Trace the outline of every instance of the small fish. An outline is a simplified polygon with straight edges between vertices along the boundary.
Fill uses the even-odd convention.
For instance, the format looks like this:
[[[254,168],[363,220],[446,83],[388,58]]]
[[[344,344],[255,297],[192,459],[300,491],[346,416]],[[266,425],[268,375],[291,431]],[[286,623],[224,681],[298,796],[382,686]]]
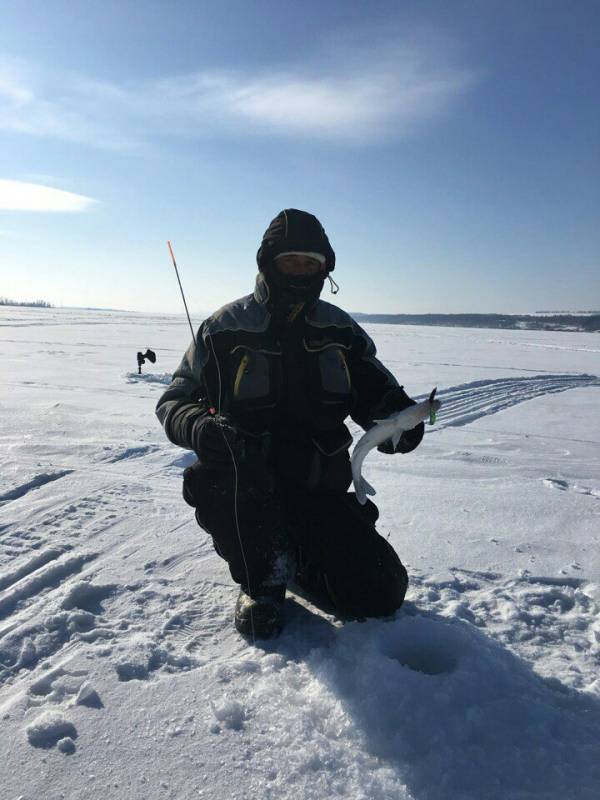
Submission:
[[[441,401],[434,399],[437,389],[434,388],[428,399],[412,406],[400,412],[395,413],[382,420],[375,420],[375,425],[360,438],[353,451],[351,462],[353,481],[357,499],[363,506],[366,502],[367,495],[375,495],[375,490],[366,480],[361,473],[362,464],[369,451],[386,441],[391,439],[395,449],[403,432],[413,428],[426,419],[434,420],[435,414],[441,406]]]

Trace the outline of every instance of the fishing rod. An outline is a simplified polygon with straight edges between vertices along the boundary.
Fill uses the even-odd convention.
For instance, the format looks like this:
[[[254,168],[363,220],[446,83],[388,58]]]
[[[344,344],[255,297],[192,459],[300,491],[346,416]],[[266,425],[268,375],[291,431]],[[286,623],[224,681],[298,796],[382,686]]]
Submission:
[[[168,239],[167,243],[170,254],[177,278],[183,301],[194,344],[197,345],[195,333],[192,325],[190,316],[187,305],[186,300],[180,278],[176,261],[172,247],[171,243]]]
[[[238,509],[238,497],[239,481],[238,468],[233,449],[222,427],[221,429],[222,436],[231,456],[234,472],[234,517],[236,525],[236,530],[246,575],[248,590],[251,591],[250,577],[247,560],[243,544],[239,520]],[[195,347],[197,347],[197,342],[187,305],[176,261],[170,240],[166,240],[176,274],[193,340]],[[216,366],[218,375],[218,404],[217,409],[212,408],[208,409],[211,414],[221,416],[221,372],[219,363],[212,340],[212,337],[208,336]],[[253,644],[256,644],[256,639],[253,618],[251,614],[251,627]]]

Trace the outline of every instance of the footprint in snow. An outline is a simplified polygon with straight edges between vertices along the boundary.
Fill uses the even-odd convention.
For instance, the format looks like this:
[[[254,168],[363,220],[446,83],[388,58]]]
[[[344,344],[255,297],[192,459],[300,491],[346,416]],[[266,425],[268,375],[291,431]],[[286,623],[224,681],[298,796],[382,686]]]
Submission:
[[[72,753],[75,749],[73,741],[77,736],[77,731],[74,725],[61,713],[57,711],[44,711],[27,726],[26,733],[29,742],[33,747],[49,749],[58,744],[63,753]]]
[[[75,584],[68,592],[62,603],[62,607],[67,610],[77,608],[95,615],[103,613],[104,609],[102,605],[102,601],[113,595],[120,588],[115,584],[108,584],[104,585],[94,584],[90,581],[83,580]]]

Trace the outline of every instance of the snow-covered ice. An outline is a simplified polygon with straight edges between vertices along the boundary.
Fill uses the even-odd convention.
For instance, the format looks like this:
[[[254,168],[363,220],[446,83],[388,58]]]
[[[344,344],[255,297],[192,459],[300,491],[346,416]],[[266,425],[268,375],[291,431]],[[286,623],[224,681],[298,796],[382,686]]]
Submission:
[[[377,490],[380,533],[389,537],[409,570],[411,584],[406,604],[391,620],[343,624],[292,593],[286,603],[288,623],[280,639],[252,646],[236,635],[231,621],[237,588],[181,497],[181,473],[194,456],[170,445],[154,417],[154,405],[188,344],[189,329],[184,317],[116,312],[0,308],[2,375],[0,446],[0,797],[147,800],[200,798],[404,800],[592,800],[600,796],[600,558],[600,339],[596,334],[368,325],[381,357],[413,396],[424,396],[436,384],[444,406],[420,449],[406,456],[368,455],[362,470]],[[136,374],[136,353],[150,346],[159,359]]]

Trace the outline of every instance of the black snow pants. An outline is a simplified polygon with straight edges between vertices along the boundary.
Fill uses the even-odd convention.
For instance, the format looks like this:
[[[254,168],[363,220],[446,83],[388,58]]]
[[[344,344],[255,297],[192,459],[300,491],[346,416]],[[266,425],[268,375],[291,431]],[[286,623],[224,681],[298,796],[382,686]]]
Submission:
[[[212,536],[216,552],[227,561],[234,581],[242,585],[251,593],[259,594],[261,587],[294,583],[318,604],[325,604],[344,616],[354,618],[389,616],[402,605],[409,581],[406,570],[392,547],[374,528],[379,513],[372,501],[361,507],[352,492],[318,493],[297,491],[277,480],[264,462],[238,465],[237,478],[233,466],[216,470],[205,466],[199,461],[184,471],[183,495],[186,502],[194,507],[198,524]]]

